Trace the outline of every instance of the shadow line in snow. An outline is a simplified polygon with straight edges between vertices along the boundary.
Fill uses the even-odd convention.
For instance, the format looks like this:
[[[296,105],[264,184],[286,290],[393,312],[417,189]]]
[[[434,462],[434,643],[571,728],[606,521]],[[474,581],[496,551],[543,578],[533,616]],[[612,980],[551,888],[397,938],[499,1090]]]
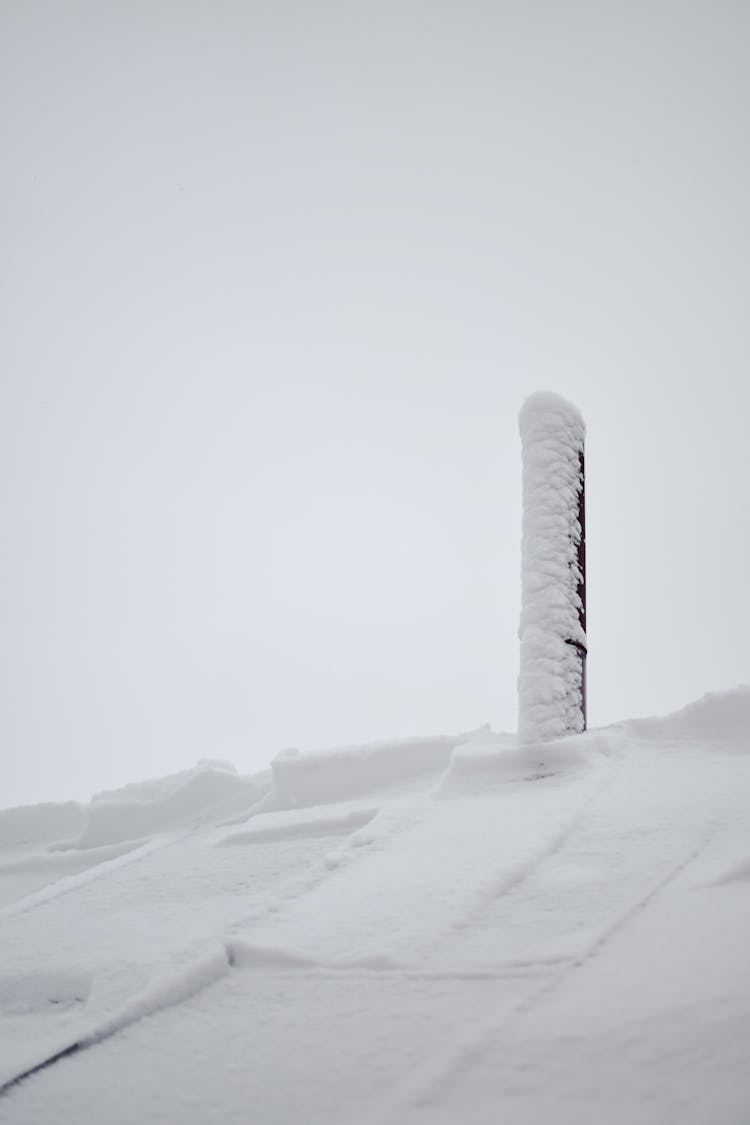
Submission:
[[[320,977],[358,974],[388,976],[411,980],[437,981],[464,980],[501,980],[530,977],[553,971],[563,965],[570,968],[575,960],[570,957],[546,957],[508,962],[493,969],[419,969],[384,955],[375,955],[334,960],[316,959],[282,949],[256,945],[241,940],[228,943],[226,947],[228,963],[233,967],[253,971],[288,972]]]
[[[173,973],[167,974],[139,993],[114,1013],[94,1025],[83,1029],[73,1037],[48,1046],[29,1059],[25,1065],[17,1065],[13,1073],[5,1078],[0,1070],[0,1098],[5,1096],[27,1079],[64,1059],[96,1045],[143,1018],[184,1002],[215,983],[227,974],[233,962],[230,949],[221,948]]]
[[[77,1053],[82,1049],[82,1044],[78,1042],[73,1042],[14,1076],[0,1085],[0,1097],[4,1097],[22,1082],[65,1058]]]
[[[242,941],[234,941],[227,945],[227,956],[229,964],[241,968],[267,970],[281,970],[334,973],[363,971],[378,972],[393,972],[402,971],[404,967],[390,958],[376,955],[367,957],[344,959],[336,961],[321,961],[281,949],[259,946]]]

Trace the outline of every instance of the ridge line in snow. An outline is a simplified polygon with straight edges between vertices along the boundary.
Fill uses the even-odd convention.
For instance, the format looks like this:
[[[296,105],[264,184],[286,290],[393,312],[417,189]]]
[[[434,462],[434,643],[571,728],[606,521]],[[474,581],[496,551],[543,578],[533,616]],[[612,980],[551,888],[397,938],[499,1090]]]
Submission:
[[[157,851],[175,844],[189,833],[181,832],[151,839],[108,860],[104,860],[73,874],[60,878],[27,896],[0,909],[0,920],[23,913],[89,883],[112,871],[135,862]]]

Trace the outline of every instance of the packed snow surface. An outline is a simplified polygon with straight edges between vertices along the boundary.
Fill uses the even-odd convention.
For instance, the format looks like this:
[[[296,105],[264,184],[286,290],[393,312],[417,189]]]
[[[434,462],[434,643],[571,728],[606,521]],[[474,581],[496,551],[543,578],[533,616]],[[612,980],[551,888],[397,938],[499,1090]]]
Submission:
[[[88,807],[46,806],[0,815],[0,1014],[0,1121],[26,1125],[135,1122],[330,1123],[580,1122],[747,1125],[750,1102],[750,966],[750,687],[700,699],[674,716],[638,720],[561,739],[519,740],[488,731],[276,758],[272,772],[247,780],[218,762],[99,798]]]
[[[520,412],[519,425],[522,441],[523,481],[522,564],[522,603],[520,624],[519,731],[522,738],[529,740],[558,737],[583,730],[581,650],[586,651],[586,637],[579,620],[581,601],[577,588],[581,577],[576,556],[582,532],[578,514],[585,426],[577,409],[558,395],[541,391],[527,398]]]

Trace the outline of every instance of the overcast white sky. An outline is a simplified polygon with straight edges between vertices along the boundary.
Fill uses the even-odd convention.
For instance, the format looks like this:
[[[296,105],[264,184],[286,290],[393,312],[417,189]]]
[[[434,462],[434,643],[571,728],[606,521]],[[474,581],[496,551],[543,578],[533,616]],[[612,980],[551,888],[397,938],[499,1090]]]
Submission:
[[[550,388],[574,400],[588,421],[589,723],[672,709],[707,691],[748,680],[748,412],[750,405],[750,5],[744,0],[688,2],[321,2],[3,1],[0,10],[2,293],[0,447],[0,805],[72,796],[225,756],[246,771],[265,766],[275,751],[477,726],[515,729],[520,565],[520,404],[530,391]]]

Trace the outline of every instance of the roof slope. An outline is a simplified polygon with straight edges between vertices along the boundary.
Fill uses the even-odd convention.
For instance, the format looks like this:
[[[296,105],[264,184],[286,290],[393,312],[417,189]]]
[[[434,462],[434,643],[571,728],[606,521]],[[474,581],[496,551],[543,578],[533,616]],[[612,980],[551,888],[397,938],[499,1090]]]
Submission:
[[[750,922],[750,688],[701,700],[673,717],[633,722],[551,743],[526,747],[490,731],[283,759],[283,787],[273,789],[271,774],[244,780],[214,762],[163,785],[111,795],[114,829],[107,831],[106,801],[96,802],[73,844],[49,846],[42,813],[26,818],[38,835],[8,839],[0,857],[1,912],[0,1025],[0,1122],[306,1122],[541,1121],[553,1112],[557,1121],[744,1121],[750,1088],[746,1062],[750,993],[746,948]],[[345,761],[345,801],[336,769]],[[122,813],[127,802],[147,809]]]

